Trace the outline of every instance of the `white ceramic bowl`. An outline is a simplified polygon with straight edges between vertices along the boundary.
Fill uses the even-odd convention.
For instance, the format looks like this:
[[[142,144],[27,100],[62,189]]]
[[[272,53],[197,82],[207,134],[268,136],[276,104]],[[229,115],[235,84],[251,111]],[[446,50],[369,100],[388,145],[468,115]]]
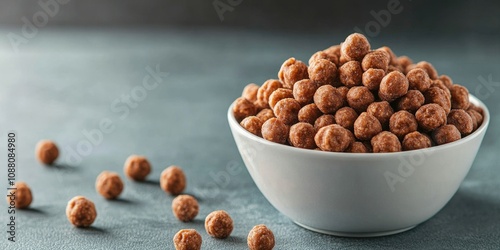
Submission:
[[[455,142],[425,149],[393,153],[336,153],[302,149],[271,142],[251,134],[239,125],[232,113],[232,104],[228,111],[228,121],[238,149],[251,176],[262,193],[275,208],[301,226],[317,232],[341,236],[364,237],[388,235],[408,230],[432,217],[450,200],[469,171],[487,129],[490,119],[487,107],[475,97],[470,96],[470,101],[484,110],[484,120],[481,126],[472,134]]]

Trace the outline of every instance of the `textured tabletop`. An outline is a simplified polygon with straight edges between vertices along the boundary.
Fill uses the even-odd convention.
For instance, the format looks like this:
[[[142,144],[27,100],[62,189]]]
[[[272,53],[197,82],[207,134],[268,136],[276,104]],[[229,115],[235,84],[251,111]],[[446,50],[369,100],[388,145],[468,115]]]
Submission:
[[[417,60],[429,60],[442,73],[450,75],[456,82],[467,86],[472,94],[479,94],[490,110],[492,118],[489,128],[472,168],[455,196],[437,215],[410,231],[392,236],[362,239],[342,238],[315,233],[297,226],[270,205],[256,187],[244,166],[228,127],[226,113],[229,105],[240,94],[243,87],[250,82],[261,84],[268,78],[275,78],[282,62],[290,56],[306,61],[312,53],[341,41],[347,34],[305,34],[295,35],[283,33],[229,30],[104,30],[44,29],[14,52],[7,38],[0,41],[0,162],[0,183],[4,193],[7,187],[6,149],[7,131],[17,132],[17,178],[27,182],[32,188],[34,200],[30,208],[16,213],[16,243],[7,241],[6,224],[9,219],[5,202],[0,212],[2,249],[173,249],[172,239],[177,230],[194,227],[203,236],[203,249],[245,249],[247,233],[256,224],[265,224],[275,232],[277,249],[498,249],[500,245],[500,185],[499,156],[500,142],[500,86],[499,39],[471,37],[418,39],[402,34],[371,39],[372,46],[390,45],[397,54],[405,54]],[[162,170],[173,164],[182,166],[188,178],[187,193],[199,198],[200,212],[194,222],[183,223],[175,219],[170,209],[172,198],[159,188],[159,177]],[[84,195],[95,202],[99,214],[92,227],[85,229],[74,228],[66,219],[65,208],[69,199],[77,195]],[[216,240],[206,234],[203,223],[207,213],[223,208],[232,215],[235,225],[232,236],[225,240]],[[103,170],[117,171],[125,181],[125,188],[119,200],[109,202],[97,194],[94,187],[96,176]],[[154,168],[145,183],[137,183],[125,178],[123,171],[124,160],[131,154],[145,154]],[[56,166],[42,166],[34,157],[35,143],[44,138],[55,140],[62,152]],[[105,131],[100,127],[104,123],[112,124]],[[3,37],[11,30],[0,30]]]

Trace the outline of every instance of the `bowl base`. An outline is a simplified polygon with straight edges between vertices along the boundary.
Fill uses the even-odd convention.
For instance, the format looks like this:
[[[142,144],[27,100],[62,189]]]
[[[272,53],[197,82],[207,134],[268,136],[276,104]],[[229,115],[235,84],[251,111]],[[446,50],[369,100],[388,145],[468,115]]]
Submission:
[[[387,231],[375,232],[346,232],[332,231],[321,229],[314,228],[300,223],[295,221],[293,222],[306,229],[316,232],[335,236],[346,237],[375,237],[386,236],[395,234],[407,231],[408,230],[412,229],[417,226],[416,225],[412,225],[412,226],[400,229]]]

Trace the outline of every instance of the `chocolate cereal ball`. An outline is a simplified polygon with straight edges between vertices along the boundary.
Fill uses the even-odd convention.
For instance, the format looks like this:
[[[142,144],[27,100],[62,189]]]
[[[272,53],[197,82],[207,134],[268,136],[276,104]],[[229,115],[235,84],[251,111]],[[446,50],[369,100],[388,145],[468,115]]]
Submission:
[[[188,222],[193,220],[197,215],[199,211],[199,206],[197,201],[193,196],[189,195],[180,195],[173,199],[172,204],[172,209],[173,213],[180,221],[184,222]]]
[[[331,46],[328,48],[323,50],[323,52],[324,52],[331,56],[332,55],[334,55],[338,57],[339,58],[340,58],[341,50],[341,46],[342,42],[341,44]],[[337,62],[336,64],[338,64]]]
[[[381,69],[385,72],[388,68],[390,60],[390,56],[389,55],[386,51],[382,50],[375,50],[365,55],[362,61],[361,65],[363,70],[366,71],[371,68],[376,69]]]
[[[424,94],[426,104],[427,103],[434,103],[440,105],[445,111],[447,115],[450,112],[451,108],[451,101],[449,97],[447,96],[443,90],[437,87],[430,87]]]
[[[445,93],[447,97],[451,100],[451,94],[450,90],[441,80],[437,79],[435,80],[431,80],[431,84],[430,87],[436,87],[442,89]]]
[[[370,50],[370,45],[367,39],[364,35],[358,33],[354,33],[350,35],[349,35],[342,44],[341,47],[341,56],[343,56],[350,59],[351,60],[361,60]]]
[[[447,119],[446,113],[444,109],[440,105],[433,103],[427,104],[419,108],[415,114],[415,116],[420,127],[421,128],[427,131],[431,131],[445,124]]]
[[[282,144],[285,144],[287,140],[288,136],[289,129],[288,128],[284,123],[276,118],[272,118],[264,122],[264,123],[261,130],[262,135],[264,139],[274,142]]]
[[[380,124],[384,127],[388,127],[390,118],[393,114],[394,113],[393,109],[390,104],[386,101],[383,101],[379,102],[374,102],[368,106],[367,111],[367,113],[373,116],[379,120]]]
[[[257,100],[257,94],[259,87],[258,85],[254,83],[249,83],[251,84],[246,85],[243,90],[242,93],[242,97],[253,103]]]
[[[418,127],[418,123],[414,115],[405,110],[401,110],[393,114],[390,119],[389,124],[390,131],[398,137],[402,139],[406,134],[416,131]]]
[[[452,142],[461,139],[461,135],[459,130],[453,125],[449,124],[440,127],[433,131],[432,136],[437,145],[440,145]]]
[[[222,210],[212,212],[206,217],[205,222],[205,228],[207,233],[211,236],[216,238],[223,239],[229,237],[233,229],[233,220],[227,212]]]
[[[261,136],[261,129],[263,122],[256,116],[250,116],[243,119],[243,121],[239,124],[246,130],[255,135],[260,136]]]
[[[373,150],[374,153],[378,153],[397,152],[401,151],[401,144],[397,136],[392,133],[388,131],[383,131],[371,138],[371,143]]]
[[[291,125],[296,123],[298,120],[298,113],[301,108],[301,106],[298,101],[292,98],[285,98],[276,103],[276,104],[273,110],[277,118],[287,125]]]
[[[269,105],[271,109],[274,109],[274,107],[278,101],[279,101],[286,98],[293,98],[293,95],[292,90],[283,88],[279,88],[273,92],[269,97]]]
[[[316,131],[312,125],[308,123],[302,122],[300,122],[295,124],[290,127],[289,137],[289,141],[292,146],[302,148],[308,149],[312,149],[316,148],[315,140],[314,139],[316,132]]]
[[[429,88],[431,84],[431,80],[425,70],[421,68],[415,68],[411,70],[406,74],[409,84],[409,88],[414,90],[418,90],[422,92],[424,92]]]
[[[316,82],[321,85],[329,84],[332,85],[336,85],[337,72],[337,68],[335,64],[332,62],[328,60],[322,59],[318,59],[320,60],[313,61],[308,68],[308,72],[309,78],[315,82]]]
[[[361,85],[363,71],[361,67],[361,64],[357,61],[349,61],[342,65],[339,69],[339,78],[341,83],[348,87],[351,87]]]
[[[379,92],[379,97],[383,100],[390,102],[406,94],[409,88],[409,84],[407,78],[400,71],[394,71],[387,74],[382,80],[380,84]]]
[[[481,125],[483,120],[483,116],[478,112],[477,111],[472,109],[468,109],[467,112],[471,117],[473,121],[473,131],[474,131]]]
[[[401,56],[397,58],[397,63],[404,69],[406,69],[409,65],[413,64],[413,61],[407,56]],[[406,70],[405,72],[407,72]]]
[[[343,99],[341,93],[337,89],[330,85],[323,85],[317,89],[315,93],[313,98],[316,105],[323,113],[333,113],[341,107],[343,106]]]
[[[25,182],[17,181],[12,188],[17,188],[15,189],[17,190],[13,191],[8,190],[6,199],[9,206],[13,207],[13,206],[20,209],[27,208],[31,203],[33,199],[31,189]],[[12,192],[16,192],[13,195]]]
[[[356,120],[354,124],[354,135],[355,135],[357,139],[367,141],[365,140],[369,140],[374,136],[382,131],[382,126],[378,119],[374,116],[366,112],[362,112]]]
[[[314,127],[317,132],[320,128],[333,124],[335,124],[335,120],[334,116],[329,114],[325,114],[317,118],[315,122],[314,123]]]
[[[319,86],[318,83],[315,82],[309,79],[306,79],[296,82],[293,88],[293,93],[292,97],[296,99],[301,105],[309,104],[309,103],[313,102],[313,98],[315,93]]]
[[[271,118],[275,117],[274,114],[274,113],[271,109],[267,108],[262,110],[255,116],[258,118],[263,122],[264,122],[270,119]]]
[[[415,65],[415,67],[424,69],[427,73],[430,78],[434,80],[438,78],[438,75],[436,70],[431,63],[425,61],[421,61]]]
[[[397,105],[397,109],[401,110],[405,110],[410,112],[413,113],[417,111],[425,102],[425,98],[423,94],[420,91],[416,90],[409,90],[406,95],[405,95],[398,100]]]
[[[246,117],[254,115],[257,113],[257,108],[253,103],[246,99],[242,97],[238,98],[238,100],[237,98],[233,107],[233,114],[237,121],[241,121],[242,120]]]
[[[451,78],[447,75],[440,75],[438,78],[448,89],[452,89],[451,88],[453,84],[453,82]]]
[[[362,84],[370,90],[378,90],[380,85],[381,81],[385,75],[385,73],[383,69],[379,69],[369,68],[363,73],[362,78]]]
[[[312,124],[314,124],[318,117],[320,117],[323,113],[317,108],[316,104],[312,103],[304,106],[299,110],[298,117],[299,122],[306,122]]]
[[[354,124],[354,123],[358,117],[358,115],[354,109],[350,107],[344,107],[340,109],[335,113],[335,123],[347,129],[352,130],[353,130]]]
[[[375,98],[371,91],[366,87],[362,86],[351,87],[347,94],[347,101],[350,107],[351,107],[358,112],[362,112],[366,110],[369,105],[374,102]]]
[[[469,93],[467,89],[463,86],[457,84],[453,84],[450,89],[451,95],[451,107],[454,109],[467,109],[469,106]]]
[[[341,86],[337,88],[336,88],[339,93],[341,94],[342,98],[342,104],[343,102],[342,106],[344,106],[348,105],[347,98],[347,94],[350,89],[351,88],[349,88],[345,86]]]
[[[66,215],[68,219],[74,226],[79,227],[89,227],[94,221],[97,215],[96,209],[94,203],[85,197],[81,196],[76,196],[69,201],[66,208]]]
[[[367,153],[371,152],[369,148],[363,143],[358,141],[356,141],[352,143],[351,144],[347,150],[346,151],[346,152],[355,153]]]
[[[114,199],[118,197],[121,193],[123,191],[124,185],[120,177],[117,173],[108,171],[103,171],[97,177],[95,186],[98,193],[102,195],[104,198],[109,199]]]
[[[318,60],[321,59],[325,59],[335,64],[336,66],[339,62],[339,59],[337,55],[336,54],[323,51],[317,51],[317,52],[313,54],[310,58],[308,62],[309,65],[313,64],[313,62]]]
[[[249,233],[247,239],[247,243],[250,250],[271,250],[274,248],[275,244],[275,240],[273,232],[268,228],[265,225],[261,224],[262,225],[257,225],[253,227],[251,231]]]
[[[257,93],[257,99],[256,103],[258,107],[262,109],[270,107],[269,106],[269,98],[272,93],[276,90],[283,87],[281,82],[278,80],[274,79],[270,79],[264,82],[264,83],[259,89]]]
[[[451,124],[455,126],[460,132],[462,136],[465,136],[470,134],[473,130],[473,121],[471,117],[465,110],[461,109],[454,109],[452,110],[451,110],[447,117],[447,124]]]
[[[51,165],[58,157],[59,156],[59,152],[58,148],[54,142],[50,140],[42,140],[37,143],[35,151],[36,158],[42,163],[47,165]]]
[[[278,75],[279,79],[283,82],[283,87],[290,89],[292,89],[294,84],[298,81],[300,80],[309,78],[308,75],[308,69],[306,64],[292,57],[292,58],[287,59],[282,65],[279,71]]]
[[[390,65],[393,66],[398,65],[398,58],[394,52],[388,47],[386,46],[384,46],[377,49],[375,50],[378,51],[382,51],[386,52],[390,59],[389,62]]]
[[[200,250],[201,248],[202,242],[202,238],[200,234],[194,229],[182,229],[176,233],[173,239],[173,242],[176,250]]]
[[[325,151],[338,152],[342,152],[346,150],[350,145],[353,140],[352,136],[350,131],[337,124],[333,124],[320,128],[316,134],[314,139],[316,144],[321,150]]]
[[[186,186],[186,179],[185,175],[183,171],[180,167],[173,165],[162,171],[160,179],[160,186],[164,191],[173,195],[177,195],[183,192]]]
[[[402,147],[404,151],[421,149],[423,148],[427,148],[432,146],[432,143],[429,137],[417,131],[415,131],[405,135],[403,140],[402,143]]]
[[[132,155],[127,158],[127,159],[124,165],[124,172],[126,176],[133,180],[138,181],[144,181],[146,177],[151,171],[151,166],[149,162],[144,156]]]

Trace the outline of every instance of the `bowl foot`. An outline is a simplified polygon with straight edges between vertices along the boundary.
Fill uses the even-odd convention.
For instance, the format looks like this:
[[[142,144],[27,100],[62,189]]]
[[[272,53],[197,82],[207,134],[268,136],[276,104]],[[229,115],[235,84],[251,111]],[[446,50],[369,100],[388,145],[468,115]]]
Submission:
[[[315,232],[336,236],[345,237],[375,237],[386,236],[404,232],[411,229],[415,227],[416,225],[400,229],[387,231],[375,232],[346,232],[332,231],[314,228],[300,223],[295,221],[293,222],[302,227]]]

